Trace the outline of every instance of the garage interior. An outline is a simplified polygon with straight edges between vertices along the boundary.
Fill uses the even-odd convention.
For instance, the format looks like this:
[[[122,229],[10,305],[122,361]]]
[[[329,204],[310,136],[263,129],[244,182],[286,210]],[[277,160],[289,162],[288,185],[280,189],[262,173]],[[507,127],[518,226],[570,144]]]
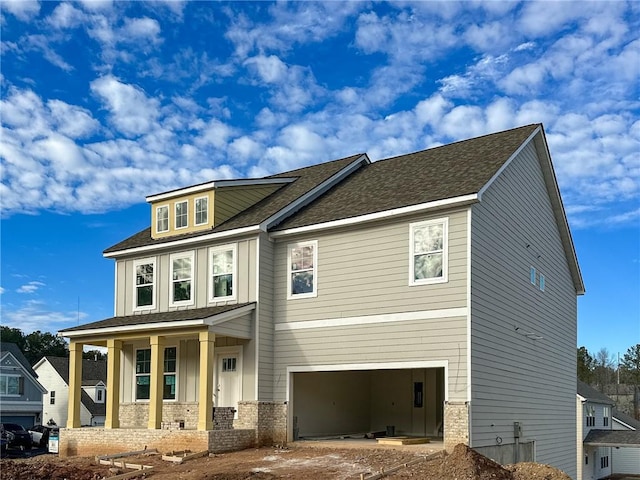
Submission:
[[[301,372],[292,374],[293,434],[294,439],[313,439],[363,435],[367,433],[384,432],[388,436],[404,436],[438,438],[443,435],[444,368],[416,368],[418,369],[353,370],[322,372]]]

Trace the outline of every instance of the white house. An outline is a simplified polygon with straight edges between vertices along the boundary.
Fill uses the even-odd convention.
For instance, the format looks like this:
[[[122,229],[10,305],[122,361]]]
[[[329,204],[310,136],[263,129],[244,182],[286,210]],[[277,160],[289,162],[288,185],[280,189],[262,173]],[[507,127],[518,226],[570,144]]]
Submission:
[[[58,425],[65,426],[68,418],[69,376],[69,358],[61,357],[45,356],[34,365],[34,369],[46,390],[42,397],[43,407],[43,424],[53,421]],[[99,426],[104,425],[105,419],[106,381],[106,361],[84,359],[82,373],[81,414],[81,426]]]

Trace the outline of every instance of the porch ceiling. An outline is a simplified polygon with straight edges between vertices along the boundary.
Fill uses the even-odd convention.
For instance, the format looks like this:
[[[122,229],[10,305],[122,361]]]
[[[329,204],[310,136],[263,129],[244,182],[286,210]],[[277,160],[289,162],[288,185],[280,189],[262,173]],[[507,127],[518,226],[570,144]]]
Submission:
[[[131,333],[141,331],[160,330],[189,327],[208,326],[214,325],[231,320],[254,310],[256,306],[256,302],[248,302],[239,304],[219,306],[154,313],[112,317],[103,320],[61,330],[57,333],[61,336],[73,338],[74,337],[108,335],[127,332]]]

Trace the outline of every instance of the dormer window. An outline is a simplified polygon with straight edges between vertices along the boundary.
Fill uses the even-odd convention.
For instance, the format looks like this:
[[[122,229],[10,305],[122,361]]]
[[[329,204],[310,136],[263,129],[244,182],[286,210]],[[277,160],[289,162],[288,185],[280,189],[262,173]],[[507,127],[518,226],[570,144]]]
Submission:
[[[208,197],[201,197],[195,199],[195,225],[202,225],[208,223]]]
[[[156,232],[159,233],[167,232],[169,229],[169,207],[166,205],[162,206],[156,207]]]
[[[186,228],[188,225],[188,202],[187,200],[178,202],[175,203],[175,228],[177,229]]]

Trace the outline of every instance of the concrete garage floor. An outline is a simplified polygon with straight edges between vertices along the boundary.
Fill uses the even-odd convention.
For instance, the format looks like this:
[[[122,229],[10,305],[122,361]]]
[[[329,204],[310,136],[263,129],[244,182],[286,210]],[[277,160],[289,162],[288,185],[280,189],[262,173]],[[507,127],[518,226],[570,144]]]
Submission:
[[[337,448],[360,449],[389,449],[420,453],[434,453],[444,450],[444,444],[442,440],[432,440],[428,443],[409,445],[381,445],[377,443],[376,439],[356,438],[345,438],[343,439],[328,439],[324,440],[318,439],[304,439],[289,443],[290,448],[298,446],[302,447],[321,448]]]

